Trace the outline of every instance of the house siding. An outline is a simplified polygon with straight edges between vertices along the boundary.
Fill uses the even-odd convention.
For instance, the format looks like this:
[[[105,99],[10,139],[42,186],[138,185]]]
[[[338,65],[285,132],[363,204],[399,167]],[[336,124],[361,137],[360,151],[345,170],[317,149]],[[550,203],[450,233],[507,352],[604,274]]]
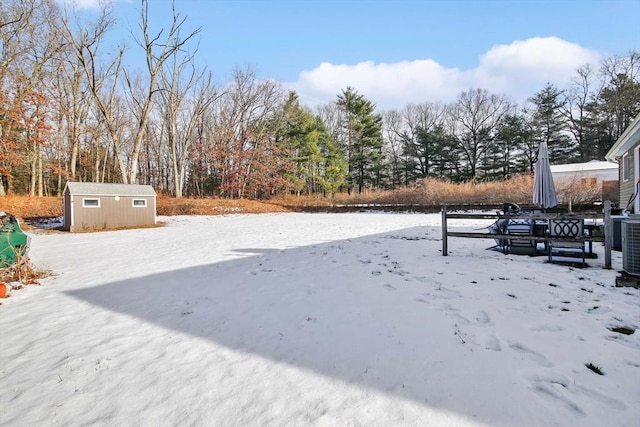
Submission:
[[[624,156],[621,156],[619,159],[620,164],[619,171],[620,200],[620,207],[625,208],[634,194],[636,189],[634,175],[635,177],[635,173],[636,161],[630,162],[631,168],[629,171],[630,178],[627,181],[623,180],[624,167],[623,167],[622,163]],[[633,159],[634,153],[634,149],[629,149],[625,154],[629,156]]]
[[[619,137],[607,153],[605,158],[610,161],[617,161],[619,165],[619,181],[620,203],[621,208],[628,208],[636,213],[640,213],[640,201],[637,196],[635,200],[632,204],[628,203],[635,193],[636,185],[636,181],[640,176],[638,169],[640,164],[640,160],[637,149],[640,144],[640,114],[638,114]],[[624,161],[626,157],[631,160],[629,166],[629,173],[625,174],[625,168]],[[627,180],[623,180],[625,175],[629,177]]]
[[[88,231],[117,228],[134,227],[149,225],[155,223],[155,197],[142,197],[119,196],[117,201],[116,197],[108,196],[102,197],[75,195],[72,200],[74,221],[70,231]],[[100,208],[83,207],[83,198],[96,198],[100,200]],[[139,207],[132,207],[133,199],[143,199],[147,200],[147,206],[143,208]]]

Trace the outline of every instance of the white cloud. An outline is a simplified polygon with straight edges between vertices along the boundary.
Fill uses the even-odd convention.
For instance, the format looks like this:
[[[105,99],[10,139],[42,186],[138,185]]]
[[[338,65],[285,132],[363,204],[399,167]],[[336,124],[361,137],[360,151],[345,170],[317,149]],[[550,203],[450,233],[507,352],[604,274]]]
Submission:
[[[543,88],[548,81],[564,88],[577,68],[586,63],[596,63],[599,58],[598,53],[555,37],[548,37],[516,41],[508,45],[497,45],[481,56],[477,68],[466,70],[445,67],[431,59],[386,63],[362,62],[354,65],[323,63],[313,70],[301,72],[297,81],[286,85],[290,88],[296,90],[302,103],[311,106],[332,102],[349,85],[375,103],[380,109],[401,108],[410,103],[437,102],[451,102],[460,92],[473,88],[482,88],[494,93],[506,94],[516,101],[521,102]]]
[[[516,41],[509,45],[501,45],[493,47],[490,51],[481,57],[480,64],[476,70],[480,81],[488,75],[496,75],[506,79],[507,88],[512,90],[520,85],[543,84],[549,81],[559,85],[566,84],[571,77],[575,75],[576,68],[587,63],[596,63],[599,59],[598,53],[555,37],[534,38],[523,41]]]

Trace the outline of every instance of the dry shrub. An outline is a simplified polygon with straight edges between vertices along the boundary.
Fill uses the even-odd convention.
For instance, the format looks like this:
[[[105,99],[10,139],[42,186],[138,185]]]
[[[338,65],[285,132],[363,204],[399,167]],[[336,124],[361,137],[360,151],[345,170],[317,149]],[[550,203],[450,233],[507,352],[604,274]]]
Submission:
[[[415,204],[427,206],[453,205],[499,205],[506,202],[511,202],[526,206],[532,204],[533,186],[533,176],[529,174],[523,174],[504,181],[454,183],[444,180],[429,178],[425,179],[420,186],[385,192],[366,193],[344,199],[345,202],[397,204],[402,204],[406,205]],[[612,189],[594,182],[578,179],[563,181],[556,183],[559,204],[568,206],[591,205],[595,202],[607,199],[617,201],[617,185]]]
[[[308,195],[304,194],[300,195],[294,195],[289,194],[285,195],[280,195],[275,197],[270,200],[271,203],[293,210],[303,210],[309,208],[319,208],[331,206],[335,202],[335,198],[324,197],[323,195]]]
[[[570,207],[575,206],[592,204],[595,201],[601,201],[605,199],[612,199],[610,192],[605,190],[602,184],[596,180],[589,180],[576,177],[564,180],[556,183],[556,189],[559,203],[566,205]],[[614,194],[615,198],[613,201],[617,203],[617,194]]]
[[[292,210],[284,206],[267,201],[260,201],[241,199],[229,199],[207,198],[198,199],[184,198],[177,199],[165,196],[159,196],[157,199],[157,214],[166,216],[183,215],[215,215],[239,213],[256,213],[279,212],[287,212]]]
[[[336,195],[334,199],[334,204],[345,205],[374,204],[399,205],[408,205],[421,204],[418,187],[413,186],[384,191],[382,190],[368,190],[361,193],[350,193],[352,194],[343,193]]]
[[[456,205],[490,205],[501,204],[505,202],[512,202],[525,205],[532,203],[533,181],[531,174],[517,176],[508,180],[488,182],[470,182],[454,184],[446,181],[429,178],[424,180],[422,188],[423,203],[437,205],[451,204]]]
[[[63,201],[62,197],[35,197],[20,195],[7,195],[0,198],[0,210],[13,215],[19,218],[58,217],[63,215]]]
[[[51,276],[51,272],[47,270],[38,270],[30,261],[27,255],[19,258],[17,263],[11,266],[0,269],[0,282],[13,283],[12,288],[14,289],[18,289],[23,285],[28,285],[39,284],[39,279]]]
[[[531,174],[524,174],[505,181],[455,183],[445,180],[430,178],[425,179],[420,185],[401,188],[390,191],[367,191],[362,193],[342,194],[335,195],[334,204],[350,205],[357,204],[417,205],[426,206],[455,205],[497,205],[506,202],[513,202],[525,205],[532,203],[533,181]]]
[[[424,204],[422,198],[420,187],[414,186],[400,188],[392,191],[380,192],[374,195],[374,203],[384,204],[407,205],[419,205]]]

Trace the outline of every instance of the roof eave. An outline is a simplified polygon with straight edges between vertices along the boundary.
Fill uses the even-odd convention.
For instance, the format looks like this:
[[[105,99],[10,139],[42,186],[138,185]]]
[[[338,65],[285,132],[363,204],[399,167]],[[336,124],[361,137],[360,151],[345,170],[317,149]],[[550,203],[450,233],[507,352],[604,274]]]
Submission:
[[[630,149],[639,141],[633,138],[637,133],[640,133],[640,114],[634,118],[632,122],[619,137],[605,156],[606,159],[610,161],[615,161]]]

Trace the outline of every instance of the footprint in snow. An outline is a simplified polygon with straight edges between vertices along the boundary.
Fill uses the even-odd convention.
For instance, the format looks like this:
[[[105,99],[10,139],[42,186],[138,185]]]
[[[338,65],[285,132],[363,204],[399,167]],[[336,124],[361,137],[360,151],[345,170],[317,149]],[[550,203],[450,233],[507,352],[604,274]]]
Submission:
[[[624,402],[614,399],[594,389],[579,385],[574,381],[562,375],[552,375],[548,377],[535,377],[530,379],[534,385],[533,389],[546,395],[556,399],[571,409],[581,414],[585,412],[569,397],[574,397],[585,396],[609,407],[619,410],[626,410],[627,406]]]
[[[555,324],[548,323],[546,324],[542,324],[531,328],[530,330],[534,331],[547,332],[557,332],[565,330],[563,326]]]
[[[636,340],[631,340],[625,335],[620,334],[616,333],[617,334],[613,334],[607,335],[603,338],[608,341],[617,343],[633,349],[640,349],[640,345],[638,344]]]
[[[489,314],[485,311],[479,311],[476,315],[476,319],[478,323],[485,325],[486,325],[490,324],[491,320]]]
[[[501,351],[501,347],[499,339],[494,335],[490,334],[480,338],[480,344],[485,348],[489,350],[496,351]]]
[[[617,410],[627,410],[627,405],[623,402],[619,401],[599,392],[599,391],[582,386],[574,383],[570,385],[570,390],[575,390],[576,394],[582,394],[590,398]]]
[[[561,403],[572,411],[582,415],[584,415],[584,411],[578,405],[565,395],[566,384],[553,381],[548,381],[540,380],[535,384],[533,389],[537,392],[546,396],[552,398]]]
[[[521,353],[539,365],[543,367],[550,367],[554,365],[543,355],[518,343],[514,343],[509,345],[510,348],[515,350]]]

